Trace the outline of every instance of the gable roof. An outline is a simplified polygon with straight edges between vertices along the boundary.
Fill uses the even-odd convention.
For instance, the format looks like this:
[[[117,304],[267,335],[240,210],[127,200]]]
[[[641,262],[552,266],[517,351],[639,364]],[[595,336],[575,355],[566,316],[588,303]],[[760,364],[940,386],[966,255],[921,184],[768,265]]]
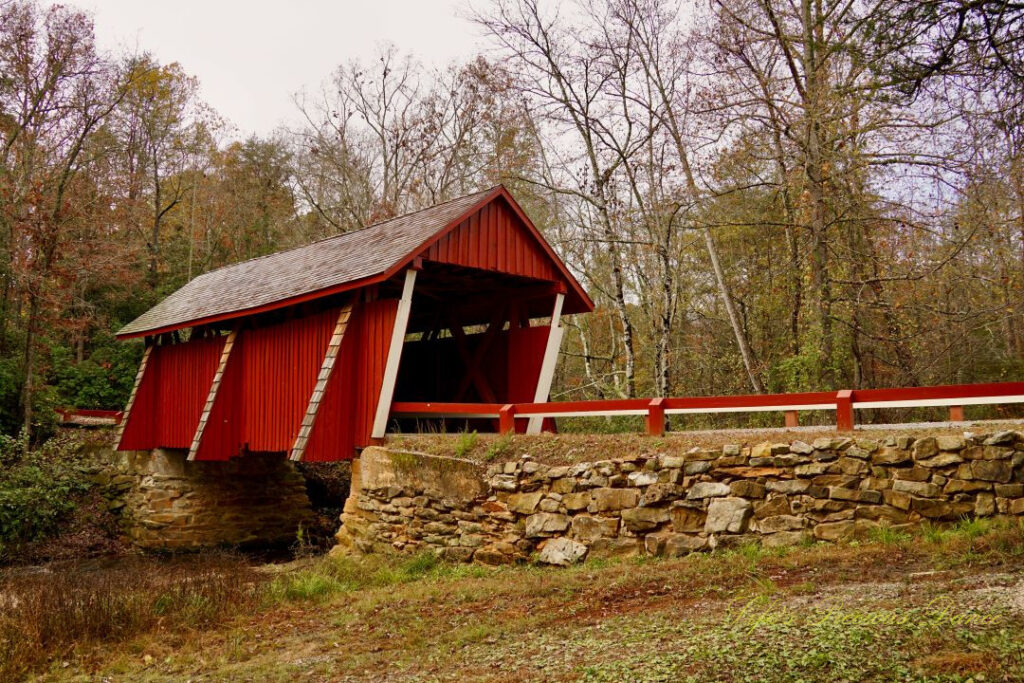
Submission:
[[[448,201],[358,230],[220,268],[200,275],[122,328],[117,334],[120,339],[160,333],[287,306],[381,281],[390,277],[470,215],[498,197],[504,198],[558,267],[570,289],[579,295],[583,310],[592,310],[594,304],[504,187],[500,186]]]

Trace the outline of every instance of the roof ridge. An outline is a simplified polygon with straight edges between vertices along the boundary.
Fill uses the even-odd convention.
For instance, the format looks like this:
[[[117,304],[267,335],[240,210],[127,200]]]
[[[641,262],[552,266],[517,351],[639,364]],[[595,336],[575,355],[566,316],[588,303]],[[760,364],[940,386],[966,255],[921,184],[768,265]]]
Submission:
[[[194,278],[191,282],[195,281],[222,270],[265,259],[341,238],[385,225],[385,224],[411,216],[471,197],[490,193],[503,185],[499,183],[488,188],[463,195],[412,211],[359,228],[338,234],[322,238],[309,242],[225,265],[202,273]]]

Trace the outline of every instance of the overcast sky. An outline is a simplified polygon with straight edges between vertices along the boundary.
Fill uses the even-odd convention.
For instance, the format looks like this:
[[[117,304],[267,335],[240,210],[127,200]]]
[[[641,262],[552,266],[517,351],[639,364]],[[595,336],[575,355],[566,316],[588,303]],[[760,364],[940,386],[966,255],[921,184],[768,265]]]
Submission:
[[[253,0],[176,0],[167,3],[150,0],[66,0],[63,4],[79,6],[94,13],[98,44],[105,49],[149,50],[163,63],[176,61],[201,81],[203,98],[238,128],[241,137],[253,132],[263,134],[298,117],[291,96],[304,87],[317,88],[336,66],[353,58],[371,59],[378,45],[389,40],[429,64],[441,64],[477,52],[482,44],[476,27],[457,14],[466,5],[459,0],[287,0],[280,2]]]

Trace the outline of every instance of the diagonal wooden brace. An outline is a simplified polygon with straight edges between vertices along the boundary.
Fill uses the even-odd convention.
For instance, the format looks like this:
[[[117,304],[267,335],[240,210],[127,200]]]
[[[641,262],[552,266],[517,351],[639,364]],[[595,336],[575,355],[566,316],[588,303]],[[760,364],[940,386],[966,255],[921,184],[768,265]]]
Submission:
[[[126,426],[131,416],[131,411],[136,399],[139,388],[148,366],[149,360],[153,350],[153,344],[148,344],[145,349],[125,410],[117,429],[115,442],[117,445],[115,449],[119,451]]]
[[[229,333],[222,350],[218,366],[212,381],[208,394],[188,455],[188,461],[195,461],[201,441],[217,396],[223,375],[238,334],[237,328]]]
[[[305,453],[309,438],[336,361],[340,351],[351,315],[352,305],[348,304],[340,310],[333,332],[324,356],[315,386],[310,396],[304,416],[290,454],[290,460],[295,461],[301,461]]]

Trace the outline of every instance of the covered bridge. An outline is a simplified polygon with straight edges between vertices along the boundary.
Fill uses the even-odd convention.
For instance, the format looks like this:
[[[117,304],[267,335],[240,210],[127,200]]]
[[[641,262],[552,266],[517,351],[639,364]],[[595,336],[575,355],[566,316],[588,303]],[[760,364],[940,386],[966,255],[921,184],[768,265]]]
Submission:
[[[118,440],[119,450],[189,449],[189,460],[223,460],[249,452],[286,452],[293,460],[322,461],[345,460],[386,433],[393,401],[481,401],[494,403],[546,401],[562,334],[560,315],[592,311],[593,302],[505,188],[498,186],[343,235],[225,267],[199,276],[123,328],[118,338],[145,337],[146,347]],[[549,318],[551,325],[531,325],[532,320]]]

